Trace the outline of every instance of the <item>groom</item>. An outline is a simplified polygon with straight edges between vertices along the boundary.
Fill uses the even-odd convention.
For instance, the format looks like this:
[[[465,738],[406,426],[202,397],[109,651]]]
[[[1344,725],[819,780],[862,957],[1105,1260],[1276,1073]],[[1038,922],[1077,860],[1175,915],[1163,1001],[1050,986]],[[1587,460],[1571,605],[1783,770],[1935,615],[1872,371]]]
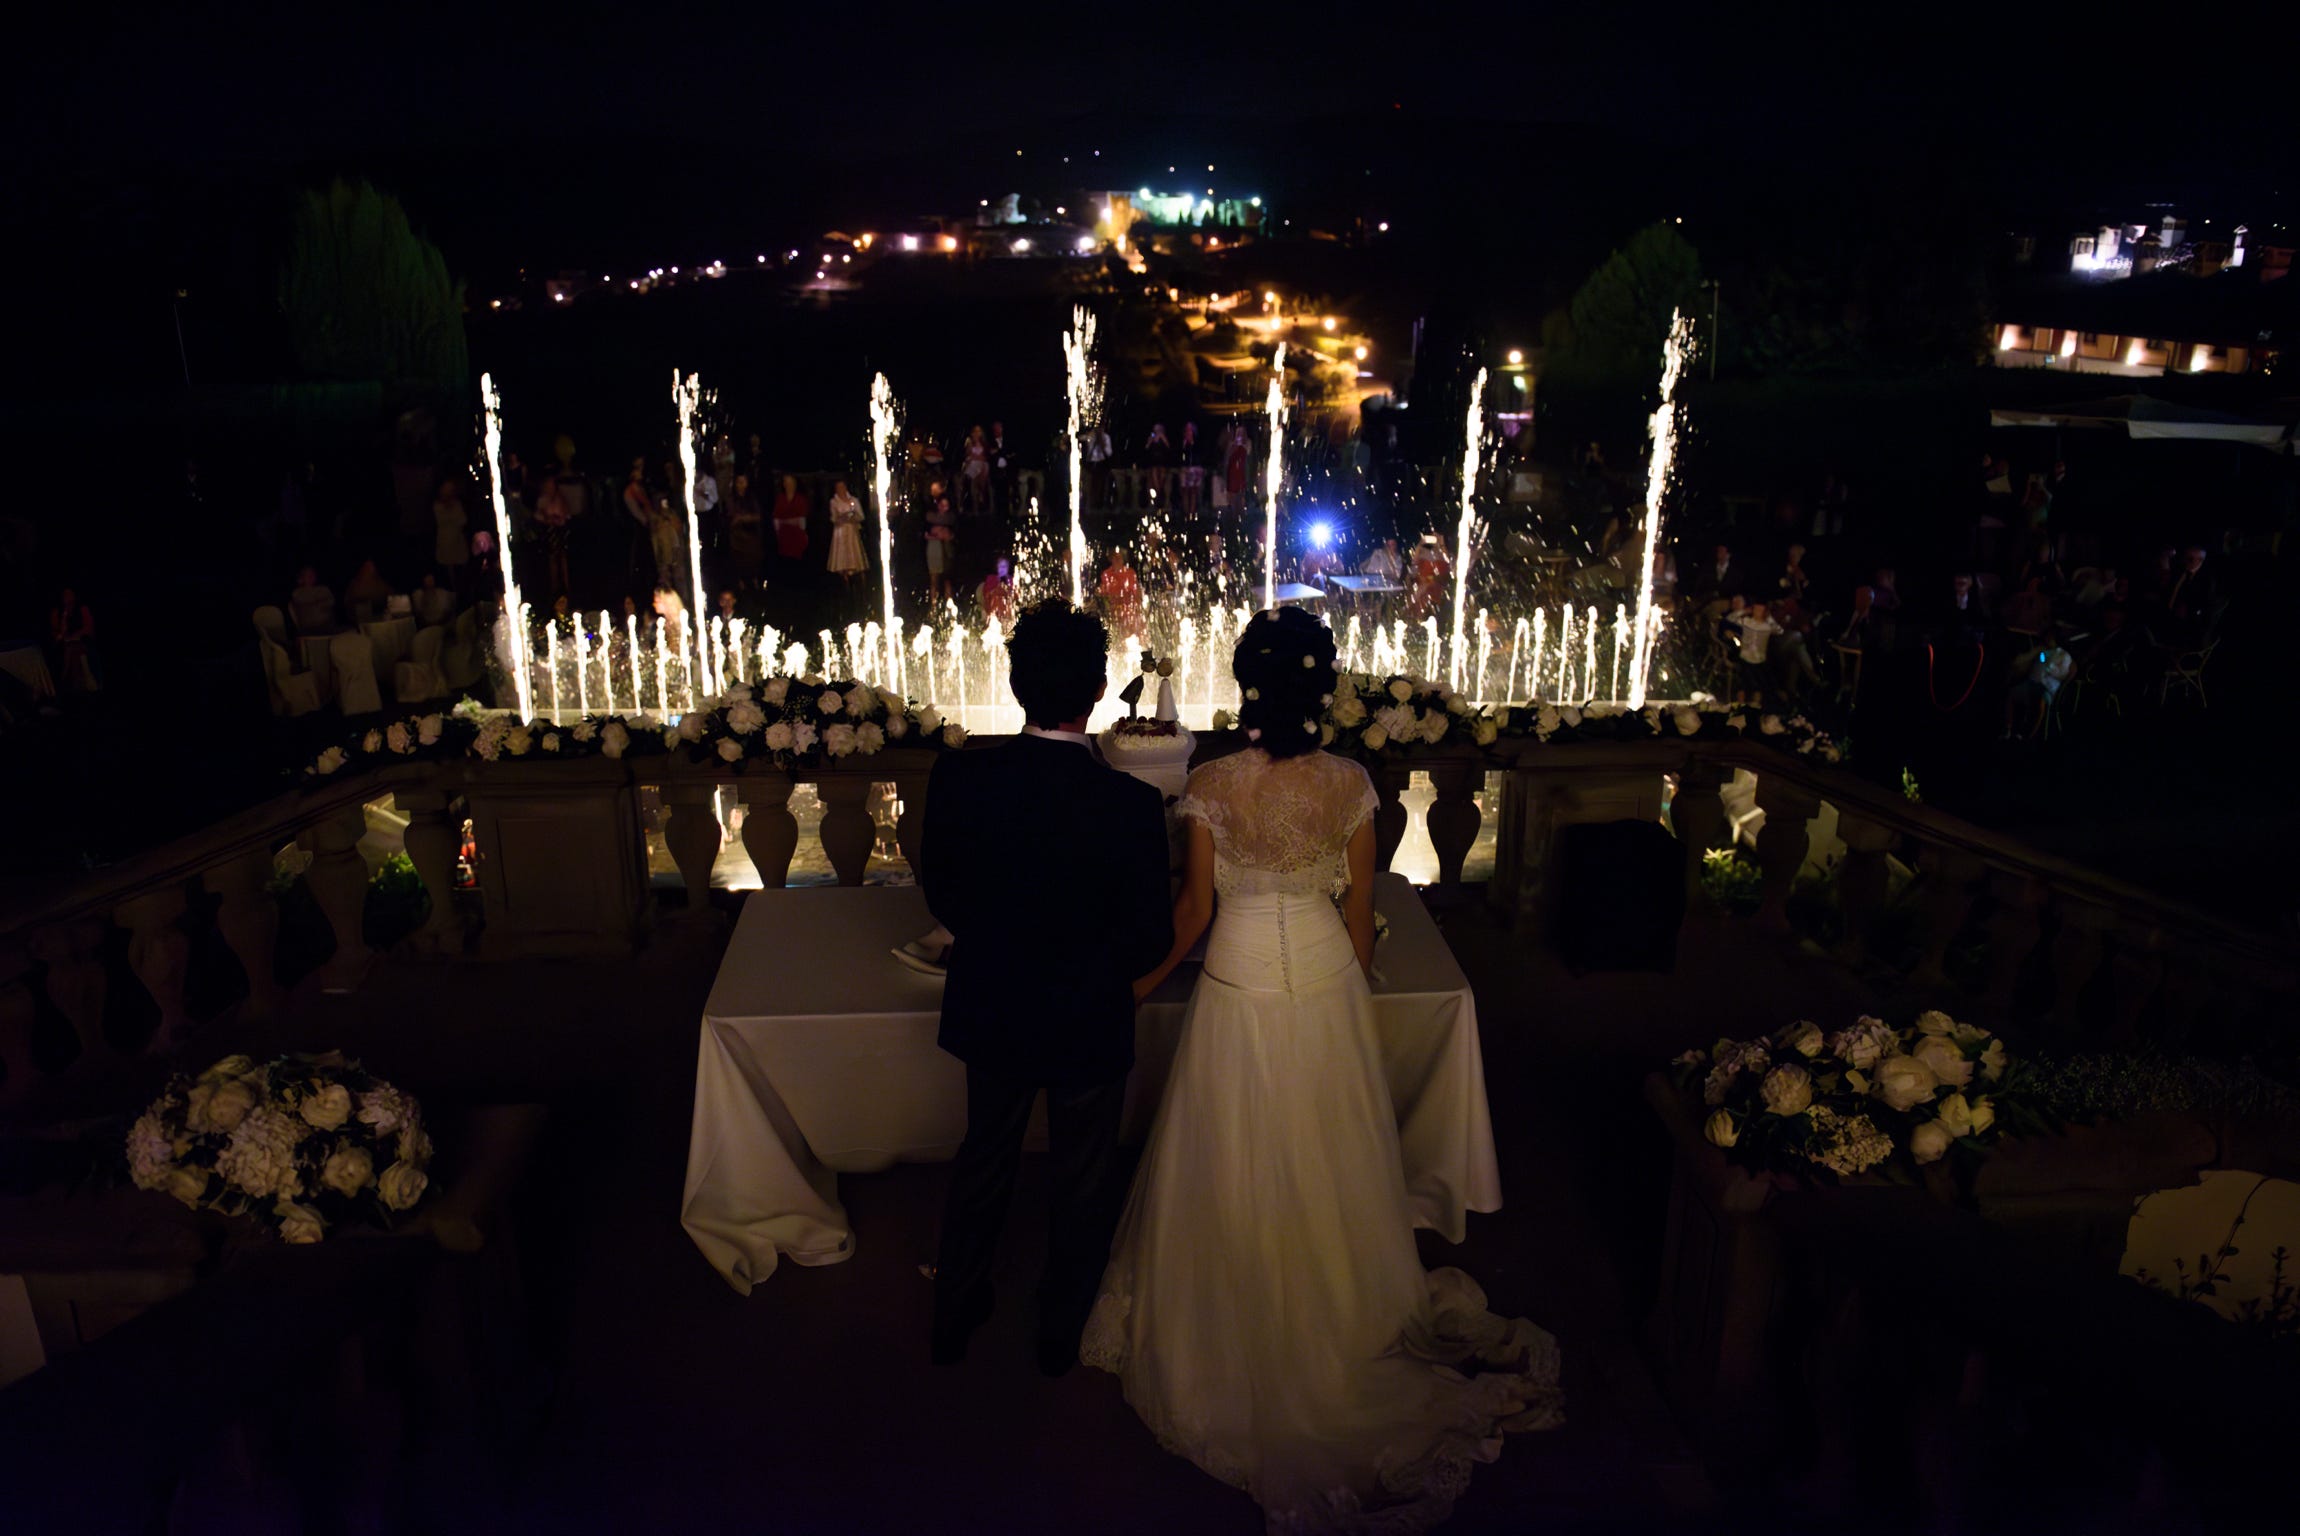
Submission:
[[[952,1172],[935,1282],[932,1354],[938,1365],[962,1360],[969,1336],[991,1313],[993,1252],[1012,1195],[1032,1104],[1042,1088],[1049,1104],[1051,1215],[1048,1258],[1039,1289],[1039,1363],[1052,1376],[1070,1368],[1105,1264],[1118,1198],[1113,1166],[1126,1076],[1134,1059],[1134,980],[1159,965],[1172,942],[1167,847],[1160,796],[1150,786],[1103,765],[1084,729],[1104,690],[1108,635],[1100,619],[1056,601],[1023,614],[1008,643],[1012,689],[1029,723],[1021,737],[942,757],[933,772],[926,802],[921,884],[933,915],[954,935],[941,1016],[940,1045],[967,1065],[968,1128]]]

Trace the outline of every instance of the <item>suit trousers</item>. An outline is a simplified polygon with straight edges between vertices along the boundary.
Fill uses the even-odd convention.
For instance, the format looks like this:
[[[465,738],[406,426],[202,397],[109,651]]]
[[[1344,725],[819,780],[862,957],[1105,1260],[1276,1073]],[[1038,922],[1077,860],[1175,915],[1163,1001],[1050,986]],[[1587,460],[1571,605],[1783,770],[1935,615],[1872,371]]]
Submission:
[[[935,1285],[936,1320],[953,1319],[988,1301],[996,1245],[1013,1193],[1032,1106],[1041,1087],[1048,1093],[1050,1220],[1047,1258],[1039,1289],[1041,1336],[1076,1340],[1093,1305],[1107,1259],[1122,1192],[1114,1187],[1125,1078],[1082,1087],[1065,1087],[968,1066],[968,1129],[953,1166],[940,1242]]]

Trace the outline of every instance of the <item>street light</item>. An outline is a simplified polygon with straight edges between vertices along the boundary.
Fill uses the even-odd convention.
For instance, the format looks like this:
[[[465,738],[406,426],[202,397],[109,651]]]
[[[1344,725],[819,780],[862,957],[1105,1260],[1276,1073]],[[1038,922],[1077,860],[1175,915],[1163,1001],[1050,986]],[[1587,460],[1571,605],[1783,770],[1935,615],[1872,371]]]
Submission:
[[[1524,361],[1524,355],[1521,349],[1512,348],[1507,354],[1508,363],[1512,366],[1522,366]]]

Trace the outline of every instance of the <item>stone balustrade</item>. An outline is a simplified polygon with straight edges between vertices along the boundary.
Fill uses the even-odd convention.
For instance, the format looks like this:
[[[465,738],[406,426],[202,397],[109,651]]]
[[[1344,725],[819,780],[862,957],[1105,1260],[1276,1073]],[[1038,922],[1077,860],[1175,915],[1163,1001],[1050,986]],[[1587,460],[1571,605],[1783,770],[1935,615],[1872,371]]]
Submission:
[[[103,1025],[113,988],[140,988],[157,1020],[150,1043],[164,1050],[194,1028],[188,984],[194,944],[222,944],[248,978],[239,1007],[261,1015],[282,1006],[274,855],[292,841],[310,854],[304,880],[335,942],[315,981],[329,991],[354,989],[376,959],[362,930],[369,871],[359,851],[367,806],[388,796],[408,819],[404,845],[430,899],[430,917],[403,945],[411,955],[478,958],[626,953],[657,918],[640,809],[645,789],[660,794],[663,841],[695,910],[723,841],[718,792],[730,789],[745,811],[738,836],[764,885],[786,884],[802,834],[790,802],[803,781],[821,800],[820,847],[842,884],[862,884],[880,835],[869,806],[874,784],[893,784],[900,808],[895,842],[915,867],[933,752],[892,748],[869,759],[794,774],[656,759],[407,763],[297,791],[109,869],[43,888],[0,890],[0,1105],[22,1097],[39,1079],[32,1044],[43,1000],[77,1035],[79,1063],[102,1064],[115,1054]],[[1560,828],[1578,822],[1668,819],[1683,845],[1688,892],[1700,910],[1702,856],[1729,838],[1721,789],[1742,769],[1757,777],[1759,900],[1749,924],[1758,936],[1790,938],[1790,898],[1808,864],[1811,824],[1828,807],[1841,848],[1827,872],[1843,918],[1837,957],[1860,968],[1907,964],[1891,981],[1906,992],[1996,1020],[2025,1019],[2063,1039],[2182,1035],[2206,1015],[2285,1005],[2299,985],[2288,948],[2212,916],[2015,843],[1822,764],[1753,743],[1666,740],[1546,745],[1512,740],[1488,750],[1438,749],[1376,766],[1378,858],[1386,868],[1409,827],[1404,794],[1415,771],[1427,771],[1434,795],[1425,820],[1443,886],[1457,887],[1484,820],[1477,795],[1498,776],[1495,870],[1485,894],[1522,933],[1538,938],[1558,900],[1549,857]],[[1915,874],[1916,942],[1878,943],[1896,865]],[[455,894],[456,855],[468,820],[478,887],[476,934]],[[1951,959],[1985,955],[1968,996],[1951,980]],[[1204,736],[1202,759],[1242,746],[1236,736]]]

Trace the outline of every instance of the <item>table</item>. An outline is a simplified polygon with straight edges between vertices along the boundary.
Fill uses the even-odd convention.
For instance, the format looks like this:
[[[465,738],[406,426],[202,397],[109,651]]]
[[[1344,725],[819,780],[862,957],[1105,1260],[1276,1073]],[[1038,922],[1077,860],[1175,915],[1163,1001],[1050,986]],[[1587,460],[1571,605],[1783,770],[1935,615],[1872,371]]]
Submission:
[[[965,1067],[937,1047],[941,983],[903,968],[888,951],[933,926],[915,886],[757,891],[748,896],[702,1019],[682,1225],[712,1265],[742,1294],[771,1274],[782,1257],[807,1266],[842,1262],[854,1252],[854,1235],[837,1197],[836,1174],[953,1157],[965,1131]],[[1495,1212],[1501,1199],[1471,988],[1413,888],[1401,875],[1384,874],[1375,899],[1391,930],[1377,954],[1376,1015],[1416,1223],[1460,1242],[1466,1211]],[[1171,1067],[1197,968],[1187,963],[1137,1013],[1137,1063],[1128,1083],[1121,1137],[1135,1143],[1146,1137]]]
[[[1331,586],[1356,596],[1402,593],[1408,589],[1404,585],[1384,577],[1372,575],[1336,575],[1328,578]]]
[[[1288,603],[1321,601],[1328,595],[1321,588],[1303,583],[1277,583],[1272,594],[1274,605],[1283,605]]]

